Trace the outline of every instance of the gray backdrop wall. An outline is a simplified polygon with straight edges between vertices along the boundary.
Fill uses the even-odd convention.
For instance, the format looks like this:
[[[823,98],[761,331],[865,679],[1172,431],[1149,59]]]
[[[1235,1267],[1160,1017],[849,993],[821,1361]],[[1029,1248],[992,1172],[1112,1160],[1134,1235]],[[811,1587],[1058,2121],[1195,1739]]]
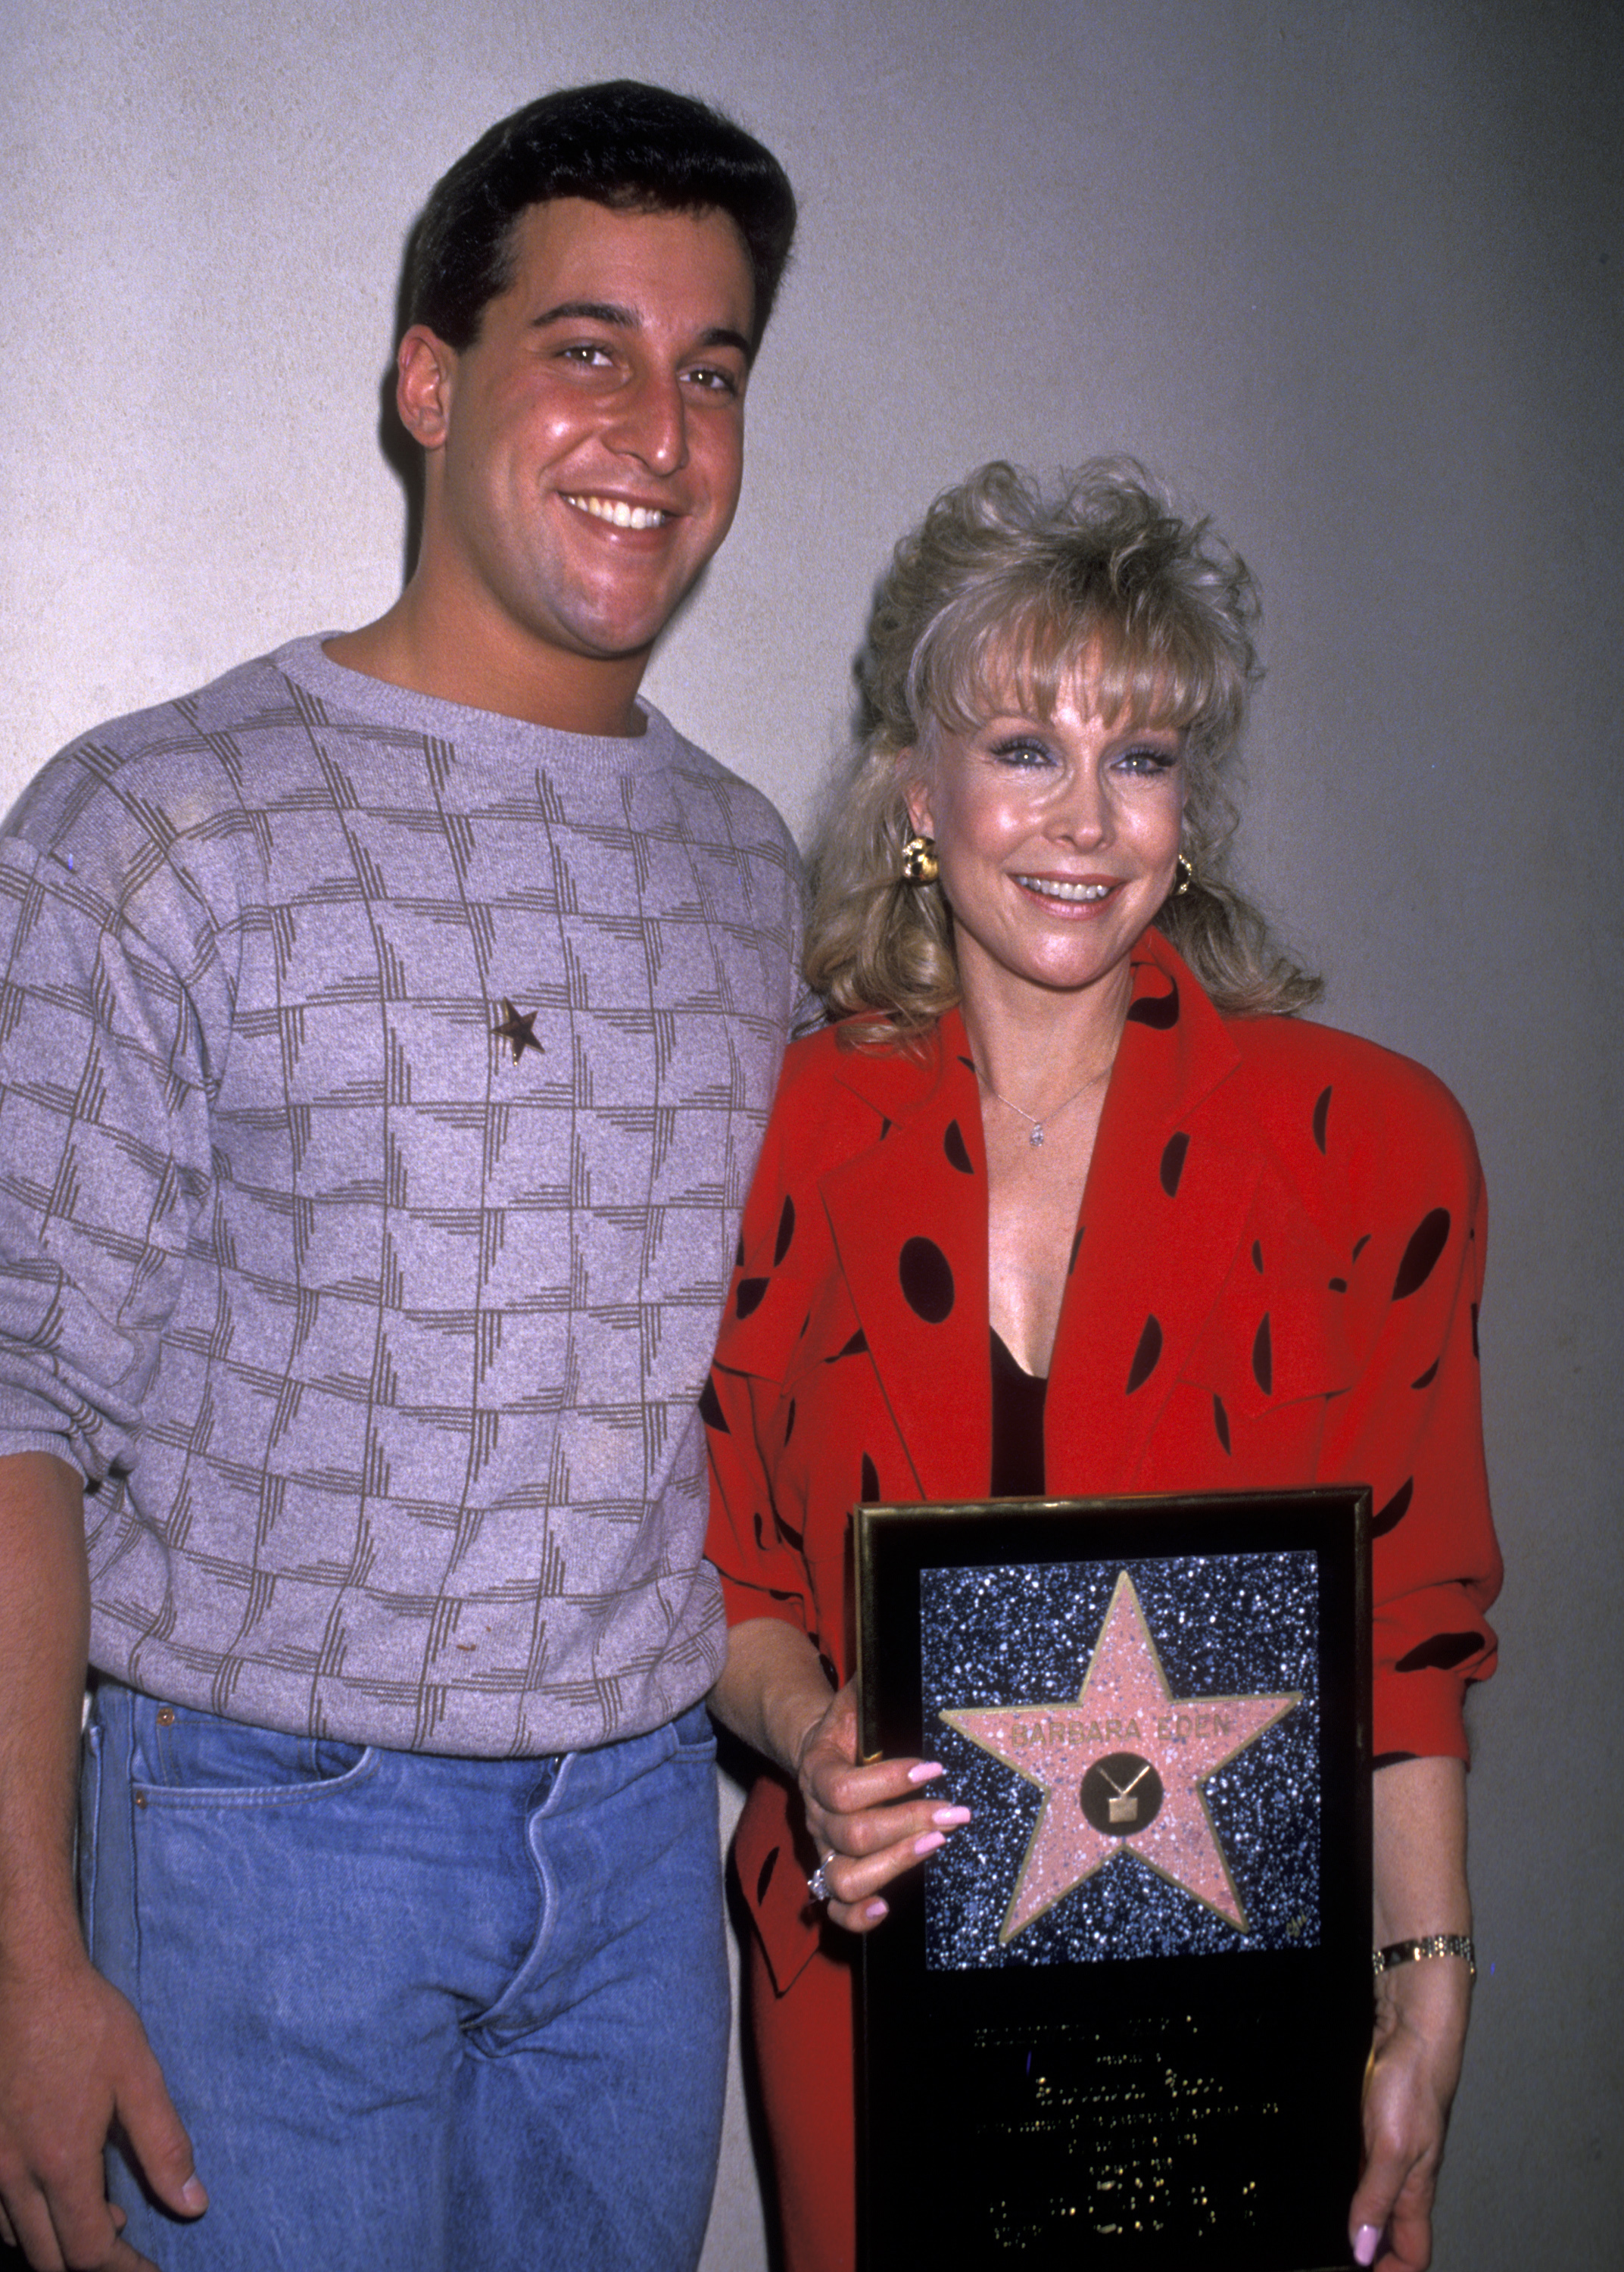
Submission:
[[[939,486],[993,453],[1047,467],[1103,448],[1133,449],[1210,506],[1263,578],[1270,673],[1252,738],[1247,870],[1291,937],[1330,973],[1329,1016],[1425,1058],[1458,1090],[1479,1132],[1496,1209],[1484,1348],[1490,1452],[1510,1574],[1500,1616],[1506,1665],[1474,1711],[1473,1858],[1485,1970],[1445,2186],[1441,2267],[1612,2264],[1621,2217],[1617,1918],[1618,1355],[1619,568],[1620,11],[1597,0],[339,0],[267,9],[257,0],[1,0],[0,220],[9,380],[1,533],[9,686],[0,803],[69,735],[302,632],[368,619],[399,587],[402,505],[375,437],[404,229],[435,175],[489,121],[548,85],[629,72],[717,98],[778,148],[803,197],[804,242],[751,394],[751,471],[737,532],[656,661],[650,689],[682,724],[804,822],[815,779],[840,739],[867,593],[891,541]],[[735,2115],[706,2261],[711,2272],[765,2261],[746,2142]]]

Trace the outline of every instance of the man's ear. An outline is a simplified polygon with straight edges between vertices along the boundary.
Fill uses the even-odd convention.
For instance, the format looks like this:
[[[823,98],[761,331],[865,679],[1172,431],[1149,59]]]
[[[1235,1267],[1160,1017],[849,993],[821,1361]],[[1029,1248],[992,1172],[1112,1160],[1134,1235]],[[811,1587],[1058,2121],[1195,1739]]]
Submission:
[[[399,348],[397,364],[397,405],[402,423],[411,437],[427,451],[442,447],[447,437],[458,355],[424,325],[415,325],[406,333]]]

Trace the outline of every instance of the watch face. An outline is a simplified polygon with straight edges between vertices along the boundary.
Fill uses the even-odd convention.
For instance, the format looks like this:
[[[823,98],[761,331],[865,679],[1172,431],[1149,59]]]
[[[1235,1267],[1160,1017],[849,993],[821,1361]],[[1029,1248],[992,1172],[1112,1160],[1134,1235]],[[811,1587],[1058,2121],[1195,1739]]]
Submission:
[[[1122,1752],[1107,1755],[1091,1764],[1080,1784],[1079,1803],[1085,1819],[1095,1830],[1106,1835],[1125,1839],[1147,1827],[1161,1808],[1165,1787],[1152,1763],[1135,1753]]]

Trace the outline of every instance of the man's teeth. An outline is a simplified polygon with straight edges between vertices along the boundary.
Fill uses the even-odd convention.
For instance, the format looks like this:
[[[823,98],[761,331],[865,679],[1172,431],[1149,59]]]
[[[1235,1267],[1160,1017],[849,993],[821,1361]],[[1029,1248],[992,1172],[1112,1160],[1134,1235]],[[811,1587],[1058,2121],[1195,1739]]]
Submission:
[[[642,530],[661,526],[670,516],[660,510],[631,505],[624,502],[592,496],[571,496],[566,500],[577,508],[621,528]]]
[[[1017,876],[1015,880],[1024,887],[1038,894],[1071,902],[1093,902],[1105,899],[1112,887],[1106,884],[1069,883],[1028,876]]]

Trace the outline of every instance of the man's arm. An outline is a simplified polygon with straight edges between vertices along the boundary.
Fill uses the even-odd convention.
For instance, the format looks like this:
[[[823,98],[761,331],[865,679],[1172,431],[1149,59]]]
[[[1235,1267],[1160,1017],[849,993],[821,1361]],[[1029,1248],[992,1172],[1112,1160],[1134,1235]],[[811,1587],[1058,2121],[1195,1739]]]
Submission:
[[[106,2201],[101,2152],[115,2119],[156,2196],[180,2216],[197,2216],[207,2204],[187,2140],[136,2014],[89,1963],[78,1927],[73,1875],[73,1832],[89,1613],[80,1478],[68,1464],[37,1452],[0,1458],[0,2236],[15,2241],[39,2272],[105,2267],[108,2272],[139,2272],[148,2262],[116,2236],[123,2216]]]

